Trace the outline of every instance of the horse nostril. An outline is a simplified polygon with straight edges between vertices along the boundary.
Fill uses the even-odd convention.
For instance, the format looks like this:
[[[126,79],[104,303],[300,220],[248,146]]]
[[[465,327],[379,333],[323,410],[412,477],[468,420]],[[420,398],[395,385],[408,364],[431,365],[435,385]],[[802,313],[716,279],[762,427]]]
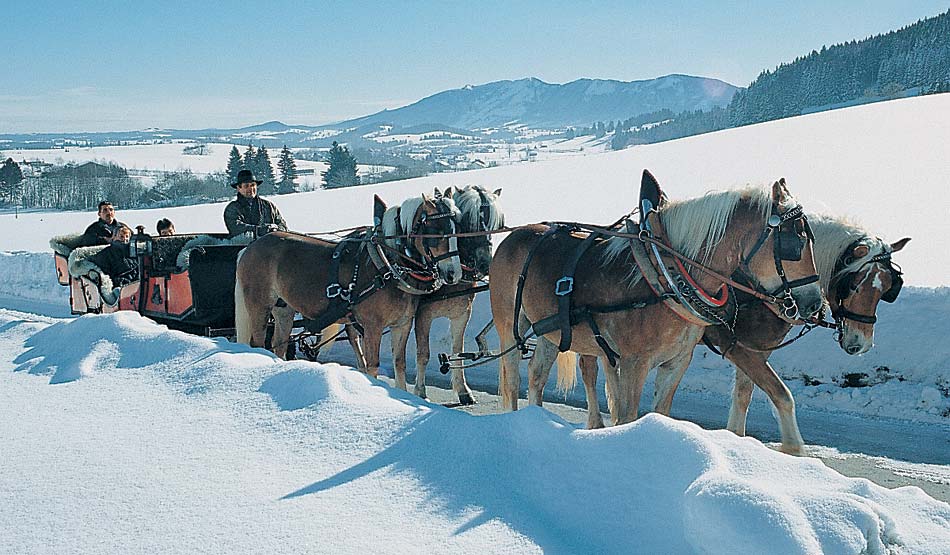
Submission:
[[[853,345],[848,347],[847,347],[846,351],[847,353],[852,355],[856,354],[861,351],[861,347],[858,345]]]

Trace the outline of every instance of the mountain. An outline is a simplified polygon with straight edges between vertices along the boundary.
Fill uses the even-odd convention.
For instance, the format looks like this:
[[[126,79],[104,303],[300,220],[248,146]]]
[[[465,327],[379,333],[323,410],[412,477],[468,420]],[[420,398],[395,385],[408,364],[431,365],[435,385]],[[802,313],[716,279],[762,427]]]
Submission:
[[[588,125],[596,121],[615,121],[650,112],[668,109],[674,112],[710,109],[728,104],[739,88],[719,80],[685,75],[670,75],[654,79],[628,82],[612,80],[582,79],[564,84],[549,84],[533,77],[512,81],[500,81],[441,92],[404,107],[338,123],[332,127],[347,128],[374,125],[392,125],[403,126],[437,123],[464,129],[492,128],[514,123],[533,128],[553,128]]]

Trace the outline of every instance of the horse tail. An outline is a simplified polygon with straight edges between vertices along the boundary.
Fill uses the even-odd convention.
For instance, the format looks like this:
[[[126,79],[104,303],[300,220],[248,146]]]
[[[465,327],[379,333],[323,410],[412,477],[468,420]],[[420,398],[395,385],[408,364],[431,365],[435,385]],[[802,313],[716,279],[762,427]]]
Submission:
[[[575,387],[576,381],[577,355],[574,351],[567,351],[558,353],[556,361],[557,365],[557,389],[560,391],[570,391]]]

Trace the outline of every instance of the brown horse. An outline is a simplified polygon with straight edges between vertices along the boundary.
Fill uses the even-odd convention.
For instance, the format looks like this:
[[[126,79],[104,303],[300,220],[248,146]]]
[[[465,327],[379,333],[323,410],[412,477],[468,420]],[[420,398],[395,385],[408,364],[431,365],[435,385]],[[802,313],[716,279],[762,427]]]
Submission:
[[[240,255],[237,266],[235,292],[235,316],[238,341],[257,347],[263,346],[268,315],[273,312],[275,320],[274,349],[278,356],[284,357],[295,313],[326,325],[351,314],[362,327],[365,362],[360,361],[361,369],[374,377],[378,375],[380,341],[385,327],[391,327],[396,385],[405,391],[405,347],[420,294],[444,283],[455,284],[462,276],[455,238],[422,238],[415,235],[442,235],[455,233],[458,211],[452,199],[423,196],[406,200],[401,207],[388,208],[377,196],[375,210],[382,215],[374,229],[375,236],[345,240],[340,244],[301,235],[279,232],[268,234],[249,245]],[[380,262],[395,260],[388,266]],[[403,268],[402,260],[411,265]]]
[[[906,238],[889,245],[860,227],[832,217],[809,215],[808,220],[813,230],[815,259],[824,296],[828,300],[838,331],[838,341],[841,349],[853,356],[871,349],[878,301],[893,302],[897,298],[902,280],[899,272],[890,261],[892,253],[900,251],[910,239]],[[753,298],[747,296],[739,306],[734,332],[723,326],[711,326],[705,330],[704,340],[716,347],[736,366],[736,377],[727,429],[739,435],[745,435],[746,416],[754,384],[766,392],[777,412],[782,440],[781,452],[802,455],[804,444],[797,423],[794,400],[789,390],[767,361],[774,347],[778,346],[793,326]],[[600,428],[604,425],[599,411],[596,388],[597,358],[584,355],[579,360],[588,403],[588,428]],[[655,382],[654,411],[668,415],[674,394],[685,370],[660,367]],[[559,364],[558,382],[564,387],[572,386],[573,368]]]
[[[444,287],[437,292],[422,298],[416,312],[414,327],[416,342],[416,380],[413,393],[421,397],[426,398],[425,372],[430,356],[429,336],[432,321],[439,317],[447,317],[450,321],[453,353],[464,351],[464,333],[471,316],[477,281],[488,273],[492,257],[491,235],[458,238],[460,257],[465,276],[460,284]],[[490,192],[479,186],[468,186],[463,189],[448,188],[443,195],[447,197],[452,197],[461,214],[459,224],[460,232],[494,231],[504,226],[504,216],[498,204],[501,189]],[[462,405],[474,404],[474,397],[465,379],[464,368],[452,367],[452,387]]]
[[[633,261],[630,239],[597,240],[581,257],[572,281],[573,306],[587,309],[592,325],[575,327],[570,350],[598,357],[605,353],[605,345],[620,357],[612,371],[606,373],[611,391],[615,392],[614,406],[617,424],[636,420],[644,380],[651,369],[658,366],[673,368],[686,367],[706,325],[680,316],[663,303],[648,302],[656,297]],[[819,286],[812,281],[815,271],[810,241],[806,237],[805,223],[783,180],[772,185],[771,194],[756,188],[709,194],[700,198],[671,203],[659,208],[658,215],[673,249],[727,276],[742,266],[750,279],[770,291],[791,283],[800,283],[787,291],[805,318],[817,312],[823,303]],[[584,237],[576,233],[545,234],[548,225],[534,225],[512,232],[498,248],[490,270],[491,306],[503,353],[499,383],[503,406],[516,411],[520,379],[514,327],[524,334],[531,324],[558,312],[557,292],[562,293],[563,261],[573,256]],[[557,349],[544,348],[547,343],[540,341],[529,365],[529,402],[538,404]],[[780,238],[788,233],[801,240],[797,260],[779,261]],[[724,285],[717,277],[693,270],[693,280],[703,291],[714,291]],[[515,301],[521,280],[524,284],[522,293],[523,317],[516,319]],[[550,343],[560,342],[561,328],[543,334]],[[642,305],[620,311],[606,307],[628,306],[640,299]]]
[[[880,301],[893,302],[896,298],[902,282],[899,271],[890,262],[891,253],[900,251],[910,239],[905,238],[890,245],[859,227],[829,217],[809,216],[815,235],[815,252],[822,290],[829,303],[837,328],[839,347],[850,355],[862,354],[872,348],[877,306]],[[768,362],[772,347],[779,344],[792,327],[756,301],[741,307],[735,333],[738,342],[730,348],[734,338],[719,326],[706,329],[706,339],[722,351],[737,368],[728,429],[739,435],[745,435],[746,416],[754,384],[766,392],[778,412],[783,452],[802,455],[804,444],[797,425],[794,400],[788,389]],[[655,400],[657,413],[669,414],[673,396],[682,376],[681,372],[673,375],[657,375]]]

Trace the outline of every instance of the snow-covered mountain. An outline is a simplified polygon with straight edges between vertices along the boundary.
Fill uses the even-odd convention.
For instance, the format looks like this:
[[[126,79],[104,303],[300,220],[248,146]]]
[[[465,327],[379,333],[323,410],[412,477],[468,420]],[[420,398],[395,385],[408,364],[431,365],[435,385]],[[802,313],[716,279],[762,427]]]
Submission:
[[[669,75],[654,79],[628,82],[612,80],[581,79],[564,84],[550,84],[535,78],[495,82],[440,92],[407,106],[340,123],[335,127],[356,127],[371,124],[411,125],[438,123],[466,129],[498,127],[508,123],[515,122],[531,127],[549,128],[588,125],[596,121],[614,121],[664,109],[675,112],[703,109],[727,105],[739,88],[715,79],[682,75]]]

